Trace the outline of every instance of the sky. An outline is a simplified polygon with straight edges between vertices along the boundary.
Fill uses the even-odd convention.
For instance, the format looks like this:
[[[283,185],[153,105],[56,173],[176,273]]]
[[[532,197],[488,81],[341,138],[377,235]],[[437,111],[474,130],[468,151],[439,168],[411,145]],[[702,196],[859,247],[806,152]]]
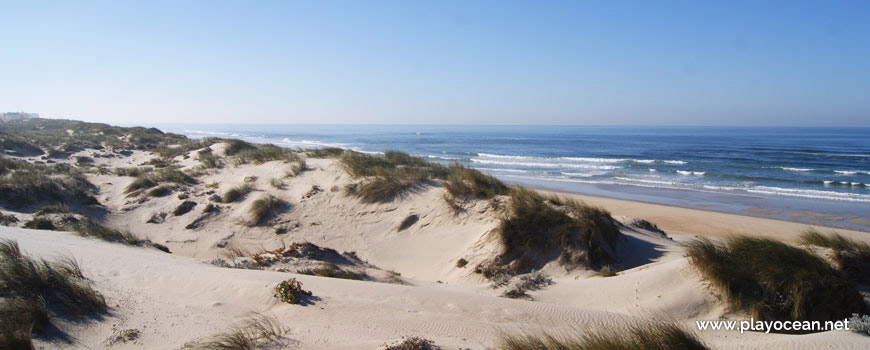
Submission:
[[[0,1],[0,111],[39,112],[42,116],[124,124],[149,123],[333,123],[552,125],[870,126],[870,1],[267,1]]]

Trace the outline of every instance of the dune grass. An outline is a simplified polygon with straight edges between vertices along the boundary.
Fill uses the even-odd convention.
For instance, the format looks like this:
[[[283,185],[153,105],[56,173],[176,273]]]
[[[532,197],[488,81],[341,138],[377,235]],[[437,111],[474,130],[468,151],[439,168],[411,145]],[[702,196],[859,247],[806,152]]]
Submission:
[[[106,313],[107,306],[103,296],[92,288],[85,279],[77,262],[71,258],[62,258],[51,261],[40,259],[35,259],[23,254],[16,241],[0,240],[0,311],[0,349],[31,349],[30,337],[33,332],[44,331],[50,322],[49,309],[55,313],[71,316],[84,316],[94,313]]]
[[[510,192],[511,203],[508,215],[501,219],[498,229],[499,238],[505,251],[497,257],[495,262],[500,265],[507,265],[515,273],[529,272],[544,263],[555,254],[562,265],[570,268],[577,266],[596,268],[617,263],[615,248],[622,236],[614,220],[606,210],[590,206],[580,202],[553,196],[545,196],[528,189],[516,188]]]
[[[188,139],[180,140],[170,145],[164,145],[156,148],[152,151],[163,158],[173,158],[179,156],[185,155],[192,151],[209,147],[215,143],[220,142],[220,139],[214,138],[205,138],[198,140],[192,140]]]
[[[73,230],[83,236],[91,237],[110,242],[114,242],[123,243],[131,245],[140,245],[148,241],[141,239],[134,234],[128,231],[123,231],[110,228],[101,224],[92,218],[86,217],[71,226]]]
[[[28,163],[24,161],[0,157],[0,199],[17,207],[22,207],[44,203],[52,203],[79,204],[88,205],[97,203],[96,199],[92,196],[95,186],[89,182],[83,173],[73,166],[62,164],[45,165]]]
[[[410,191],[418,188],[422,185],[420,179],[397,176],[376,176],[360,184],[346,188],[349,194],[359,197],[363,203],[387,203],[404,197]]]
[[[391,345],[387,345],[383,350],[440,350],[441,348],[432,341],[421,337],[414,336],[405,338],[400,342]]]
[[[197,182],[191,177],[178,169],[172,168],[166,168],[143,174],[138,177],[126,187],[124,193],[131,195],[137,194],[141,190],[146,190],[157,186],[162,183],[173,183],[182,185],[187,184],[194,184]]]
[[[248,211],[249,211],[250,218],[246,225],[251,226],[259,226],[264,224],[270,218],[278,213],[281,209],[287,205],[286,202],[274,196],[267,194],[254,201],[251,205]]]
[[[249,193],[253,190],[252,186],[246,183],[243,183],[226,191],[221,198],[222,203],[231,203],[236,201],[242,197]]]
[[[313,158],[335,158],[339,157],[344,153],[344,149],[340,148],[330,147],[329,148],[309,149],[304,151],[307,155]]]
[[[842,271],[854,281],[861,284],[870,284],[870,244],[853,240],[834,232],[823,233],[815,229],[807,229],[801,234],[800,239],[801,244],[823,247],[833,250],[832,258],[838,269]]]
[[[198,345],[196,348],[206,350],[254,350],[271,343],[278,343],[286,331],[275,317],[265,315],[257,313],[253,313],[231,327],[226,331],[213,336],[208,340]]]
[[[226,140],[225,141],[224,155],[228,156],[232,156],[236,155],[241,152],[247,150],[255,150],[256,146],[253,144],[245,141],[234,139]]]
[[[687,244],[686,255],[690,261],[721,294],[733,309],[747,312],[758,320],[776,320],[825,321],[842,319],[854,312],[860,312],[866,309],[863,299],[855,287],[842,272],[835,269],[825,260],[803,249],[773,240],[743,236],[735,236],[727,239],[721,244],[705,239],[698,239]]]
[[[153,171],[155,169],[152,167],[120,167],[114,169],[115,175],[119,176],[138,177],[146,173]]]
[[[580,334],[559,336],[545,333],[539,334],[521,334],[517,335],[505,334],[501,336],[495,348],[497,350],[705,350],[709,348],[692,333],[671,322],[651,322],[647,323],[633,324],[622,329],[611,329],[607,331],[587,332]]]
[[[205,148],[197,152],[197,158],[203,168],[209,169],[214,168],[218,168],[222,166],[222,162],[217,156],[213,154],[211,148]]]
[[[275,178],[273,178],[269,180],[269,182],[270,186],[274,188],[279,190],[283,189],[285,185],[283,181],[279,179]]]
[[[312,269],[303,269],[297,270],[297,273],[317,276],[335,278],[355,280],[366,280],[370,277],[364,272],[356,272],[343,269],[336,265],[337,264],[327,262],[323,265]]]
[[[301,158],[300,158],[295,162],[297,163],[293,164],[285,175],[285,177],[293,177],[297,176],[301,174],[308,169],[307,163],[306,163],[305,159]]]
[[[236,153],[234,159],[236,164],[245,164],[250,163],[261,164],[265,162],[277,160],[292,161],[298,159],[298,155],[290,149],[285,148],[270,144],[263,145],[256,145],[255,148],[242,150]]]
[[[507,195],[509,188],[499,180],[491,176],[482,173],[474,169],[468,168],[458,164],[448,167],[447,177],[444,186],[448,193],[455,198],[469,196],[479,199],[490,199],[497,195]]]

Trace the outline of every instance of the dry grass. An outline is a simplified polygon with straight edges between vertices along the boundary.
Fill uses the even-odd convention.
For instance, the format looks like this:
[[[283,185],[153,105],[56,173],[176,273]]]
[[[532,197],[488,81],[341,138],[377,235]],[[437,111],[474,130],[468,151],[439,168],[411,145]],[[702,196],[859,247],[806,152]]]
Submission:
[[[358,272],[345,270],[336,265],[336,264],[328,262],[319,267],[311,269],[302,269],[297,271],[297,273],[324,277],[357,280],[368,280],[369,276],[364,272]]]
[[[257,226],[262,225],[269,219],[275,215],[284,208],[287,204],[286,202],[274,196],[266,194],[252,203],[248,211],[249,211],[250,219],[247,224],[249,226]]]
[[[504,334],[500,338],[495,350],[705,350],[709,348],[692,333],[671,322],[650,322],[652,323],[635,324],[628,326],[623,329],[611,329],[607,331],[587,332],[580,334],[558,336],[546,333],[534,335],[530,334],[512,335]]]
[[[94,219],[86,217],[73,225],[72,229],[76,232],[83,236],[87,236],[97,238],[106,241],[124,243],[132,245],[141,245],[148,242],[141,239],[129,231],[121,231],[107,227],[101,224]]]
[[[297,159],[298,155],[289,149],[269,144],[264,145],[257,145],[252,149],[245,149],[235,153],[235,164],[245,164],[250,163],[261,164],[265,162],[277,160],[291,161]]]
[[[253,313],[224,332],[213,336],[207,341],[200,344],[197,348],[205,350],[254,350],[259,348],[264,345],[273,344],[278,344],[286,331],[275,317],[265,315],[257,313]]]
[[[406,337],[403,341],[390,345],[386,345],[383,350],[439,350],[442,348],[438,346],[432,341],[424,338],[414,336],[416,337]]]
[[[124,193],[131,195],[138,193],[138,191],[152,188],[157,186],[162,183],[173,183],[182,185],[187,184],[195,184],[197,180],[195,180],[185,173],[174,168],[166,168],[161,170],[145,173],[138,177],[126,187]]]
[[[45,329],[50,322],[48,310],[68,316],[83,316],[93,313],[106,313],[107,306],[102,295],[91,288],[85,279],[77,262],[71,258],[63,258],[52,261],[31,258],[23,254],[15,241],[7,240],[0,240],[0,293],[3,297],[0,307],[0,348],[9,349],[30,348],[30,336],[33,331],[39,332]]]
[[[870,244],[853,240],[845,237],[835,232],[823,233],[815,229],[807,229],[801,235],[801,244],[823,247],[833,250],[832,259],[836,264],[838,269],[844,272],[854,281],[861,284],[870,284]]]
[[[305,171],[309,169],[305,160],[301,158],[299,158],[294,165],[293,164],[285,175],[285,177],[293,177],[297,176],[301,174]]]
[[[515,273],[525,273],[537,268],[556,257],[562,265],[570,268],[577,266],[596,268],[617,263],[615,248],[622,236],[614,220],[607,211],[578,202],[557,197],[547,197],[533,191],[522,188],[511,190],[511,202],[509,214],[501,220],[498,230],[500,240],[505,250],[493,261],[498,265],[507,266]]]
[[[197,158],[203,168],[209,169],[214,168],[218,168],[222,166],[222,162],[217,156],[213,154],[211,148],[205,148],[197,152]]]
[[[378,176],[368,180],[365,182],[354,187],[348,187],[348,194],[359,197],[363,203],[388,203],[405,197],[409,191],[417,189],[421,187],[421,179],[408,178],[397,176]]]
[[[269,182],[270,186],[274,188],[279,190],[283,189],[285,185],[283,181],[279,179],[275,178],[273,178],[269,180]]]
[[[0,199],[16,207],[24,207],[44,203],[80,204],[84,205],[97,204],[97,200],[92,195],[95,187],[87,179],[84,174],[74,167],[63,164],[47,165],[33,164],[23,161],[0,157]]]
[[[687,244],[686,254],[691,262],[722,295],[732,308],[748,312],[758,320],[781,320],[824,321],[842,319],[854,312],[861,312],[867,308],[855,287],[842,272],[835,269],[825,260],[805,250],[773,240],[743,236],[733,236],[718,244],[706,239],[699,239]]]
[[[114,169],[115,175],[119,176],[138,177],[146,173],[153,171],[155,169],[152,167],[120,167]]]
[[[490,199],[497,195],[504,195],[508,194],[508,187],[499,180],[491,176],[482,173],[473,169],[456,164],[448,167],[448,174],[444,186],[448,193],[455,198],[467,197],[471,197],[479,199]]]
[[[230,203],[234,202],[247,194],[252,191],[253,187],[247,183],[243,183],[226,191],[221,198],[222,203]]]
[[[234,139],[229,140],[225,140],[225,144],[224,153],[227,156],[233,156],[243,151],[250,150],[254,150],[257,148],[255,145],[245,141]]]

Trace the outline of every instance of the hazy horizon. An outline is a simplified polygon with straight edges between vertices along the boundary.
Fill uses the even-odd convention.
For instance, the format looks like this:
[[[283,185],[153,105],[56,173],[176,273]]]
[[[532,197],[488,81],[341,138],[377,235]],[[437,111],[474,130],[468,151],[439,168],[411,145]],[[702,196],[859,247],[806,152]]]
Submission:
[[[22,111],[39,113],[43,116],[128,125],[172,123],[261,124],[557,125],[600,126],[793,126],[870,127],[870,3],[860,1],[830,2],[733,2],[716,4],[685,2],[552,2],[544,3],[498,2],[272,2],[242,3],[205,1],[129,3],[99,2],[29,2],[0,4],[1,36],[5,40],[0,62],[0,112]]]

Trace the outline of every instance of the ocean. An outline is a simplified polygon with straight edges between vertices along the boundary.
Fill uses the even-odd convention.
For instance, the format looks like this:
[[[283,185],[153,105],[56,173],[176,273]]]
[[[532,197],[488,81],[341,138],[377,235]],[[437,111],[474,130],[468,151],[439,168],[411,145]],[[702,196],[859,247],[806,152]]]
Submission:
[[[429,125],[267,125],[169,124],[154,127],[194,137],[232,137],[295,148],[340,147],[373,154],[396,149],[442,163],[460,163],[493,175],[509,183],[586,194],[775,218],[870,231],[870,128],[700,127],[596,127],[574,126],[451,126]]]

